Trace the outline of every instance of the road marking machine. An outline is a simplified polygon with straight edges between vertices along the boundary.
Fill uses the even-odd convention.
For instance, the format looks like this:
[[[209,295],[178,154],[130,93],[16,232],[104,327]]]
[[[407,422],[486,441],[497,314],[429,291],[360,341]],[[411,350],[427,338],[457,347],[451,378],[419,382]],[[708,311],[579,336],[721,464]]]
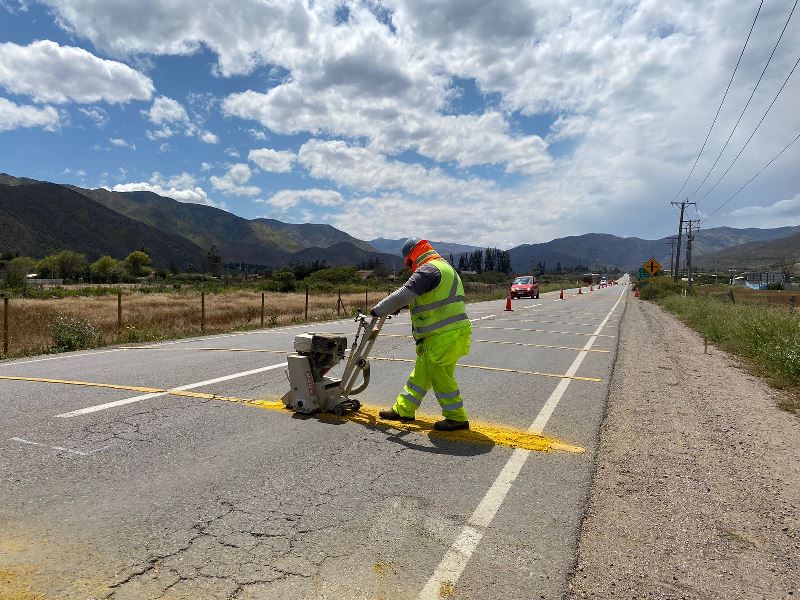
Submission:
[[[364,391],[370,383],[370,373],[369,354],[387,317],[373,317],[359,313],[354,320],[358,323],[358,329],[341,378],[328,377],[327,373],[346,357],[347,337],[329,333],[304,333],[296,336],[294,340],[295,353],[289,355],[287,373],[290,389],[282,398],[284,405],[295,412],[308,414],[319,411],[331,411],[342,417],[348,410],[357,411],[362,407],[360,401],[351,397]],[[360,373],[363,381],[355,386]]]

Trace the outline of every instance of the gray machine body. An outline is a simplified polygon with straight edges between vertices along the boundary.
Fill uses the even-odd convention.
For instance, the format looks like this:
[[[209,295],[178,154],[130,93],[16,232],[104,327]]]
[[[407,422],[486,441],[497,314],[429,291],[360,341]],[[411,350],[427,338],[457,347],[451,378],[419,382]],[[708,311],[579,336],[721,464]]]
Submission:
[[[331,377],[326,374],[345,357],[347,342],[346,337],[324,333],[306,333],[296,336],[294,341],[295,353],[289,355],[287,361],[287,375],[291,388],[282,398],[284,405],[295,412],[307,414],[319,411],[331,411],[341,416],[348,410],[358,411],[361,405],[353,396],[363,391],[369,383],[370,371],[367,357],[386,318],[372,318],[359,314],[356,320],[359,324],[354,343],[349,353],[342,377]],[[363,381],[359,386],[354,385],[361,374]]]

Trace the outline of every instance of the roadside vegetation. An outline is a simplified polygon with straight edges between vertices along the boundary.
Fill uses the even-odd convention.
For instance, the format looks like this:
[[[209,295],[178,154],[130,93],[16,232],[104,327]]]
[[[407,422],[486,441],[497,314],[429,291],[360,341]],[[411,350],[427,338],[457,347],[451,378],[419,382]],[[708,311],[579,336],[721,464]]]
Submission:
[[[684,284],[674,282],[666,277],[658,277],[642,286],[642,282],[637,282],[642,299],[655,301],[720,348],[744,359],[751,371],[766,378],[773,386],[786,391],[786,397],[779,400],[780,407],[800,414],[800,305],[796,309],[791,302],[792,296],[800,296],[797,292],[778,290],[755,291],[716,285],[696,285],[690,294],[684,295]]]

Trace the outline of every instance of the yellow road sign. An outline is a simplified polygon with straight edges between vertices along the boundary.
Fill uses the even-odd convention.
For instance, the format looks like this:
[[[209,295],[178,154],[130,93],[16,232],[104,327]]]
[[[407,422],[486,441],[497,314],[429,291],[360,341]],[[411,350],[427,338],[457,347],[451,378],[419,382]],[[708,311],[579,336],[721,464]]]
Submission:
[[[654,275],[662,269],[662,266],[653,258],[652,258],[644,264],[643,267],[652,277]]]

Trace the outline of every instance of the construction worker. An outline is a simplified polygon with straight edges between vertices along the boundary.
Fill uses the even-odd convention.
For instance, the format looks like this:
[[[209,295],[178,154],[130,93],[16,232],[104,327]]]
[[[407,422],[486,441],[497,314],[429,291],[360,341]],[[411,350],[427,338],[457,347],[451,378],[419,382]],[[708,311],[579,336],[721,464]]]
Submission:
[[[450,431],[469,428],[468,418],[454,373],[455,365],[459,358],[469,353],[471,325],[465,310],[463,283],[455,269],[439,255],[427,241],[412,237],[403,242],[402,253],[407,266],[413,274],[404,285],[376,305],[371,311],[373,316],[384,316],[395,313],[406,306],[410,307],[412,332],[416,342],[417,363],[391,409],[378,412],[380,417],[388,420],[413,421],[417,410],[427,392],[432,388],[440,404],[444,419],[433,424],[437,430]]]

